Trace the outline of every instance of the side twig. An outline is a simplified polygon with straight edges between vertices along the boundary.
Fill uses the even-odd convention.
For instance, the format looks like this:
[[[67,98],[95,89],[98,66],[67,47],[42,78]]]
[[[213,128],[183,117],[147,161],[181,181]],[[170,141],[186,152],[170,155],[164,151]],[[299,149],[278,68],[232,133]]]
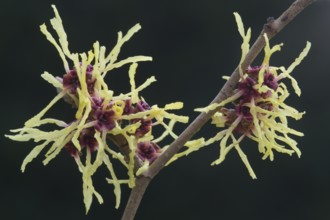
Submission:
[[[141,177],[137,178],[135,187],[133,188],[123,215],[122,220],[133,220],[135,215],[146,189],[150,182],[173,156],[175,154],[183,147],[185,143],[191,139],[206,123],[217,110],[216,109],[207,113],[201,113],[180,135],[168,148],[165,152],[160,155],[159,157]],[[287,10],[283,12],[281,16],[276,19],[268,17],[267,22],[264,26],[262,31],[246,56],[244,61],[241,66],[244,71],[254,60],[259,53],[261,52],[265,45],[265,41],[263,35],[266,33],[269,39],[273,38],[278,33],[300,13],[308,6],[316,0],[296,0]],[[239,79],[239,68],[237,67],[233,72],[231,76],[211,103],[219,103],[224,100],[230,95],[237,84]]]

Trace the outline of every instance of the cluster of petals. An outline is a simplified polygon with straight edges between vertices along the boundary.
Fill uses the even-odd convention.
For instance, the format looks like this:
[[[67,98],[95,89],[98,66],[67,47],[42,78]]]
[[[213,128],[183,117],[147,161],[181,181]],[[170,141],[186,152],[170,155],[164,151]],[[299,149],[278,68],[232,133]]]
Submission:
[[[183,103],[176,102],[160,107],[156,105],[151,106],[138,94],[156,80],[153,76],[149,78],[139,86],[135,84],[135,75],[139,62],[153,60],[147,56],[134,56],[118,61],[118,56],[123,45],[141,28],[139,24],[135,25],[125,34],[118,32],[117,43],[110,52],[106,53],[106,48],[97,42],[93,43],[93,49],[85,53],[74,53],[70,52],[66,33],[57,9],[53,6],[55,17],[50,22],[57,35],[58,41],[48,30],[45,24],[40,26],[41,31],[57,50],[64,64],[65,74],[61,77],[56,77],[46,71],[40,76],[56,88],[58,93],[43,110],[27,121],[22,128],[10,130],[15,134],[5,136],[16,141],[28,141],[33,140],[37,144],[24,160],[21,169],[23,173],[26,166],[44,150],[48,148],[45,154],[44,165],[48,164],[53,159],[63,150],[67,151],[74,159],[82,175],[84,202],[87,213],[95,196],[99,203],[103,203],[103,197],[94,189],[92,177],[101,165],[105,165],[109,172],[108,183],[113,184],[116,198],[116,208],[120,207],[121,185],[126,184],[131,188],[135,186],[135,179],[163,152],[158,143],[168,136],[177,137],[173,131],[173,126],[178,122],[184,123],[188,122],[188,117],[176,115],[167,111],[183,108]],[[126,64],[130,65],[128,75],[131,88],[128,93],[116,95],[108,86],[105,81],[107,73]],[[57,119],[44,117],[47,113],[59,100],[64,100],[76,108],[75,116],[72,121],[66,122]],[[127,179],[118,179],[113,165],[113,160],[119,160],[122,165],[127,168]],[[158,137],[153,136],[152,128],[157,125],[163,128],[163,133]],[[114,143],[118,144],[120,139],[128,149],[126,156]],[[41,128],[47,124],[53,124],[59,128],[51,131],[45,131]],[[142,163],[138,167],[136,163],[137,159]]]
[[[220,156],[211,165],[217,165],[223,162],[226,156],[232,149],[236,149],[240,157],[247,168],[251,177],[255,179],[256,176],[248,160],[246,155],[241,148],[240,144],[245,137],[257,142],[259,152],[263,155],[263,159],[270,158],[270,160],[274,160],[274,151],[291,155],[295,153],[300,157],[301,153],[297,146],[297,142],[289,135],[303,136],[303,133],[288,127],[288,118],[292,118],[297,120],[301,119],[304,113],[299,111],[285,103],[290,94],[287,87],[282,80],[286,78],[290,80],[295,93],[300,97],[301,91],[296,81],[291,75],[292,71],[302,61],[309,51],[311,45],[308,41],[305,48],[295,60],[288,68],[280,67],[270,66],[269,62],[270,58],[274,52],[280,51],[282,44],[276,45],[270,48],[268,37],[264,34],[266,44],[264,48],[264,60],[260,66],[249,67],[245,71],[240,67],[249,49],[249,42],[251,35],[251,29],[249,28],[246,33],[241,19],[238,13],[234,13],[238,27],[239,32],[243,39],[242,47],[242,57],[239,65],[240,79],[232,95],[220,103],[213,103],[206,107],[196,109],[196,111],[203,112],[218,110],[212,117],[212,124],[220,128],[224,128],[213,137],[207,140],[203,138],[191,142],[186,145],[186,150],[175,156],[171,161],[211,144],[215,142],[220,142]]]

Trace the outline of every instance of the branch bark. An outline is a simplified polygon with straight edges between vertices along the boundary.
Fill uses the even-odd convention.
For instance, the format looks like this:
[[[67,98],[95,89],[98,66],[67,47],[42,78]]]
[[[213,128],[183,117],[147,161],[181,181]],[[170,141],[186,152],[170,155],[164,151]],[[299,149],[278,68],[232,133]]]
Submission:
[[[180,135],[169,147],[166,151],[161,154],[157,160],[155,160],[148,170],[136,180],[136,186],[133,188],[122,218],[122,220],[133,220],[140,203],[143,197],[145,191],[150,182],[173,156],[175,154],[183,147],[185,143],[191,139],[206,123],[217,110],[206,113],[201,113]],[[259,36],[248,52],[241,66],[244,71],[253,62],[257,55],[261,52],[265,45],[265,41],[263,35],[266,33],[269,39],[273,38],[278,33],[300,13],[308,6],[316,0],[296,0],[293,4],[276,19],[272,18],[268,18]],[[227,98],[235,88],[239,79],[239,68],[237,67],[233,72],[231,76],[211,103],[219,103]]]

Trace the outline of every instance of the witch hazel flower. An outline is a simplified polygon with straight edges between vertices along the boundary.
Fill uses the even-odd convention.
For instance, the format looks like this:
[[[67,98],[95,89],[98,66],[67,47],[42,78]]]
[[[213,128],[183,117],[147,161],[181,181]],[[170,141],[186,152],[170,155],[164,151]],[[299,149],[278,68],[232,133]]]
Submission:
[[[63,151],[68,153],[74,160],[82,174],[84,203],[87,213],[95,196],[99,203],[103,203],[103,198],[94,187],[92,177],[101,165],[105,165],[110,177],[106,178],[107,182],[113,185],[116,199],[116,208],[119,207],[121,195],[121,185],[126,184],[131,188],[135,186],[135,180],[138,175],[147,170],[149,166],[163,151],[159,143],[168,136],[177,137],[173,130],[175,123],[188,123],[188,117],[173,114],[169,111],[183,108],[183,103],[177,102],[160,107],[156,105],[150,105],[138,94],[156,80],[154,75],[138,86],[135,82],[135,76],[139,61],[140,62],[153,60],[148,56],[134,56],[118,61],[118,56],[123,45],[142,27],[138,24],[132,27],[125,35],[121,32],[118,33],[118,39],[116,44],[110,52],[106,52],[106,48],[97,42],[93,43],[93,49],[85,53],[72,53],[69,49],[69,45],[62,21],[55,6],[53,6],[55,17],[50,22],[57,35],[58,40],[49,32],[45,24],[40,26],[41,31],[57,50],[63,62],[65,72],[62,77],[56,77],[46,71],[40,76],[56,88],[58,93],[43,110],[26,122],[22,128],[10,130],[13,134],[5,136],[13,140],[25,142],[32,140],[37,144],[24,160],[21,169],[23,173],[27,165],[47,148],[43,164],[46,165]],[[116,95],[105,82],[107,73],[126,64],[130,65],[128,74],[131,91],[127,93]],[[75,116],[72,120],[67,122],[57,119],[45,117],[46,113],[61,99],[72,105],[76,110]],[[123,179],[118,178],[113,165],[113,160],[118,160],[127,170],[127,178]],[[159,137],[153,137],[153,126],[160,126],[165,129]],[[55,124],[58,128],[52,131],[44,131],[41,127],[47,124]]]
[[[268,38],[266,34],[264,36],[266,44],[264,48],[264,60],[260,66],[251,66],[246,70],[242,70],[241,65],[249,49],[249,42],[251,35],[250,27],[246,33],[241,18],[238,13],[234,13],[238,27],[239,32],[243,39],[242,47],[242,57],[239,65],[240,79],[236,88],[231,96],[220,103],[215,103],[203,108],[196,109],[196,111],[203,112],[208,112],[212,110],[219,109],[212,117],[212,123],[217,127],[225,129],[217,133],[214,137],[207,140],[203,138],[186,143],[186,150],[174,156],[170,162],[174,160],[215,142],[220,142],[220,157],[211,164],[217,165],[223,162],[226,156],[232,149],[236,149],[240,157],[248,170],[251,177],[255,180],[256,176],[250,164],[246,155],[241,148],[241,143],[244,138],[249,138],[257,143],[259,152],[263,155],[262,160],[267,158],[274,161],[274,151],[291,155],[295,152],[299,158],[301,153],[297,146],[297,142],[289,136],[293,135],[300,136],[304,134],[289,127],[288,126],[288,118],[292,118],[298,120],[302,118],[304,112],[299,112],[294,108],[284,103],[289,96],[289,92],[283,81],[286,77],[290,80],[296,94],[300,97],[301,91],[296,81],[291,75],[292,71],[304,58],[309,52],[311,45],[308,41],[305,48],[295,60],[288,68],[271,66],[269,61],[272,54],[281,49],[282,44],[277,45],[270,47]]]

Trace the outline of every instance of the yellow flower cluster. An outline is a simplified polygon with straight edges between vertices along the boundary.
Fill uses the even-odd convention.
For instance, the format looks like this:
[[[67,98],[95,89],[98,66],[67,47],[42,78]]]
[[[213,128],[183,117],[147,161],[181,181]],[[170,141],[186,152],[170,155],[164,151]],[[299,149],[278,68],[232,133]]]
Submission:
[[[149,106],[145,100],[139,96],[140,92],[156,80],[153,76],[149,78],[141,85],[137,86],[134,79],[139,62],[153,60],[147,56],[134,56],[118,61],[118,56],[123,45],[142,27],[138,24],[131,28],[124,36],[122,32],[118,32],[118,39],[116,44],[110,52],[106,53],[106,48],[97,42],[93,43],[93,49],[87,53],[74,53],[70,52],[66,33],[56,7],[52,6],[56,15],[50,22],[57,35],[58,41],[48,30],[45,24],[41,25],[41,31],[57,50],[64,64],[65,74],[63,78],[54,76],[46,71],[41,77],[54,86],[58,92],[54,99],[41,111],[25,123],[23,128],[11,130],[14,134],[5,136],[16,141],[27,141],[32,140],[38,144],[27,156],[24,160],[21,169],[24,173],[25,167],[47,147],[49,147],[42,164],[46,165],[60,153],[62,149],[66,149],[78,165],[79,170],[82,174],[84,202],[87,214],[94,195],[100,204],[104,202],[102,196],[94,189],[92,177],[102,164],[106,166],[110,174],[109,183],[114,185],[114,193],[116,197],[116,208],[119,208],[121,193],[121,184],[127,184],[131,188],[135,186],[135,177],[147,169],[149,165],[162,151],[157,144],[167,136],[177,137],[172,130],[176,122],[187,123],[188,117],[172,114],[167,111],[183,108],[183,104],[179,102],[168,104],[161,108],[156,105]],[[114,91],[110,90],[104,80],[107,72],[130,63],[129,74],[129,80],[131,87],[131,91],[125,94],[115,95]],[[56,104],[62,98],[77,108],[75,118],[69,122],[65,122],[57,119],[44,117],[48,110]],[[127,155],[109,147],[108,143],[109,139],[116,140],[117,136],[124,139],[129,150]],[[127,168],[128,179],[118,179],[112,164],[113,158],[118,160]],[[153,137],[152,126],[161,125],[165,131],[157,138]],[[40,128],[47,124],[55,124],[59,129],[48,132]],[[142,162],[140,169],[135,162],[137,157]],[[91,155],[96,153],[95,160]],[[74,69],[69,69],[71,63]]]
[[[207,140],[203,138],[190,142],[186,144],[187,149],[176,155],[171,161],[218,141],[220,142],[220,157],[211,164],[217,165],[224,161],[227,155],[234,147],[247,168],[251,177],[255,179],[256,176],[245,154],[242,150],[240,146],[241,141],[246,137],[258,143],[258,151],[263,154],[263,159],[270,158],[270,161],[274,159],[274,151],[291,155],[295,153],[300,157],[301,153],[297,146],[297,142],[288,135],[303,136],[303,133],[288,127],[288,117],[298,120],[302,118],[302,114],[292,107],[288,106],[285,102],[289,95],[287,87],[281,80],[285,78],[289,78],[296,94],[300,97],[301,91],[296,81],[290,74],[294,69],[304,58],[307,54],[311,46],[309,42],[301,53],[288,68],[270,66],[269,61],[272,54],[281,49],[282,43],[271,48],[266,33],[264,36],[266,44],[264,48],[264,60],[260,66],[250,67],[246,70],[242,70],[241,65],[249,49],[249,42],[251,35],[251,30],[245,31],[241,18],[238,13],[234,13],[238,27],[239,32],[243,39],[242,47],[242,57],[239,65],[240,77],[237,88],[232,96],[220,103],[215,103],[203,108],[196,109],[196,111],[205,112],[212,110],[219,109],[212,117],[212,123],[217,127],[226,127],[226,129],[219,132],[214,137]]]

